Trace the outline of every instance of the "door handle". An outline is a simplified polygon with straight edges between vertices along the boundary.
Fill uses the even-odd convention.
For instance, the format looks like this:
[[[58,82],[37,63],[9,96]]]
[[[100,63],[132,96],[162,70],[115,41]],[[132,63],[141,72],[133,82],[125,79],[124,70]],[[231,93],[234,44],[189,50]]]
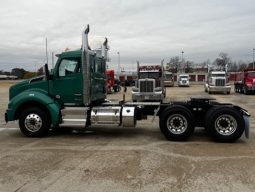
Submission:
[[[81,96],[83,95],[79,93],[75,93],[74,96]]]

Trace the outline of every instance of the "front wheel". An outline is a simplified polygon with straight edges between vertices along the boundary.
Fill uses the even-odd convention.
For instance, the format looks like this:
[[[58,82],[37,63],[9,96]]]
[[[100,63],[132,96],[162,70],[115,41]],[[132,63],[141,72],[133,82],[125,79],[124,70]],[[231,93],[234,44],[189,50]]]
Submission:
[[[194,130],[194,119],[190,111],[185,107],[178,105],[174,105],[170,107],[169,107],[164,110],[160,116],[160,129],[161,131],[167,139],[172,140],[177,140],[175,141],[182,140],[186,140],[190,137]]]
[[[246,95],[248,95],[248,90],[246,86],[244,86],[243,89],[243,93]]]
[[[50,119],[46,113],[46,112],[37,107],[31,107],[22,111],[20,116],[19,119],[19,125],[21,132],[25,135],[29,137],[40,137],[44,136],[48,133],[51,123],[50,124]]]
[[[241,137],[242,133],[244,132],[245,126],[244,120],[240,112],[237,110],[233,108],[227,107],[214,107],[208,111],[206,117],[205,121],[206,123],[206,129],[212,137],[216,140],[220,142],[233,142]]]

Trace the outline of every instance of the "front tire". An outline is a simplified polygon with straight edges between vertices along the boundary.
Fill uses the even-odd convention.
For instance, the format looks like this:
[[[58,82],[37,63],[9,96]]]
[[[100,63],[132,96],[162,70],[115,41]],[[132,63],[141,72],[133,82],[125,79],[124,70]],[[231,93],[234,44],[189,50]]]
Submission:
[[[243,89],[243,93],[246,95],[248,95],[248,91],[246,86],[244,86]]]
[[[20,116],[19,119],[19,126],[22,133],[28,137],[40,137],[44,136],[48,133],[51,123],[50,124],[50,119],[45,111],[44,111],[37,107],[31,107],[22,111]]]
[[[213,138],[215,140],[221,142],[233,142],[240,138],[244,131],[245,127],[244,119],[243,118],[241,114],[236,109],[228,107],[214,107],[207,112],[205,120],[206,124],[206,129]]]
[[[160,129],[161,131],[168,140],[172,140],[176,141],[187,140],[192,134],[194,130],[194,119],[191,113],[186,107],[178,105],[174,105],[172,106],[167,108],[161,113],[160,118]]]

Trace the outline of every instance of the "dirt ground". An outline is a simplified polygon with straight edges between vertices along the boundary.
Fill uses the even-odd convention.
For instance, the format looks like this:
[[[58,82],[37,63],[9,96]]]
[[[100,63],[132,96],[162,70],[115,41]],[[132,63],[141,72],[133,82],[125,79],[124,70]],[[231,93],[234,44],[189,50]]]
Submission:
[[[153,123],[151,117],[146,121],[138,122],[137,128],[97,127],[87,131],[75,131],[70,129],[52,133],[46,138],[27,138],[20,133],[17,123],[9,123],[5,126],[3,117],[8,101],[8,88],[12,83],[0,81],[0,192],[19,192],[24,191],[28,192],[55,191],[67,192],[74,191],[107,191],[111,192],[118,191],[224,191],[255,191],[255,149],[254,137],[255,95],[245,95],[233,93],[229,95],[214,94],[210,96],[221,102],[228,102],[240,105],[251,113],[251,133],[249,141],[243,137],[235,143],[226,144],[213,142],[205,133],[203,129],[196,130],[191,139],[186,142],[168,142],[160,132],[157,118]],[[197,96],[209,96],[203,89],[203,85],[192,85],[188,88],[167,88],[167,100],[183,100]],[[109,99],[118,100],[122,98],[123,92],[109,95]],[[126,94],[126,99],[130,100],[130,87]]]

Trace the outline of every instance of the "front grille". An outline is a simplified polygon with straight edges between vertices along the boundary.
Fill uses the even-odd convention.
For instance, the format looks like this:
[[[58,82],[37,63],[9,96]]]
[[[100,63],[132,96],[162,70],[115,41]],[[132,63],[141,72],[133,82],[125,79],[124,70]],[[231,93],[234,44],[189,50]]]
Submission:
[[[218,86],[225,86],[225,79],[216,79],[215,81],[215,85]]]
[[[187,81],[186,80],[182,80],[182,83],[186,84]]]
[[[141,84],[139,84],[140,92],[153,92],[154,91],[153,80],[144,80],[146,81],[142,81],[138,82]]]

